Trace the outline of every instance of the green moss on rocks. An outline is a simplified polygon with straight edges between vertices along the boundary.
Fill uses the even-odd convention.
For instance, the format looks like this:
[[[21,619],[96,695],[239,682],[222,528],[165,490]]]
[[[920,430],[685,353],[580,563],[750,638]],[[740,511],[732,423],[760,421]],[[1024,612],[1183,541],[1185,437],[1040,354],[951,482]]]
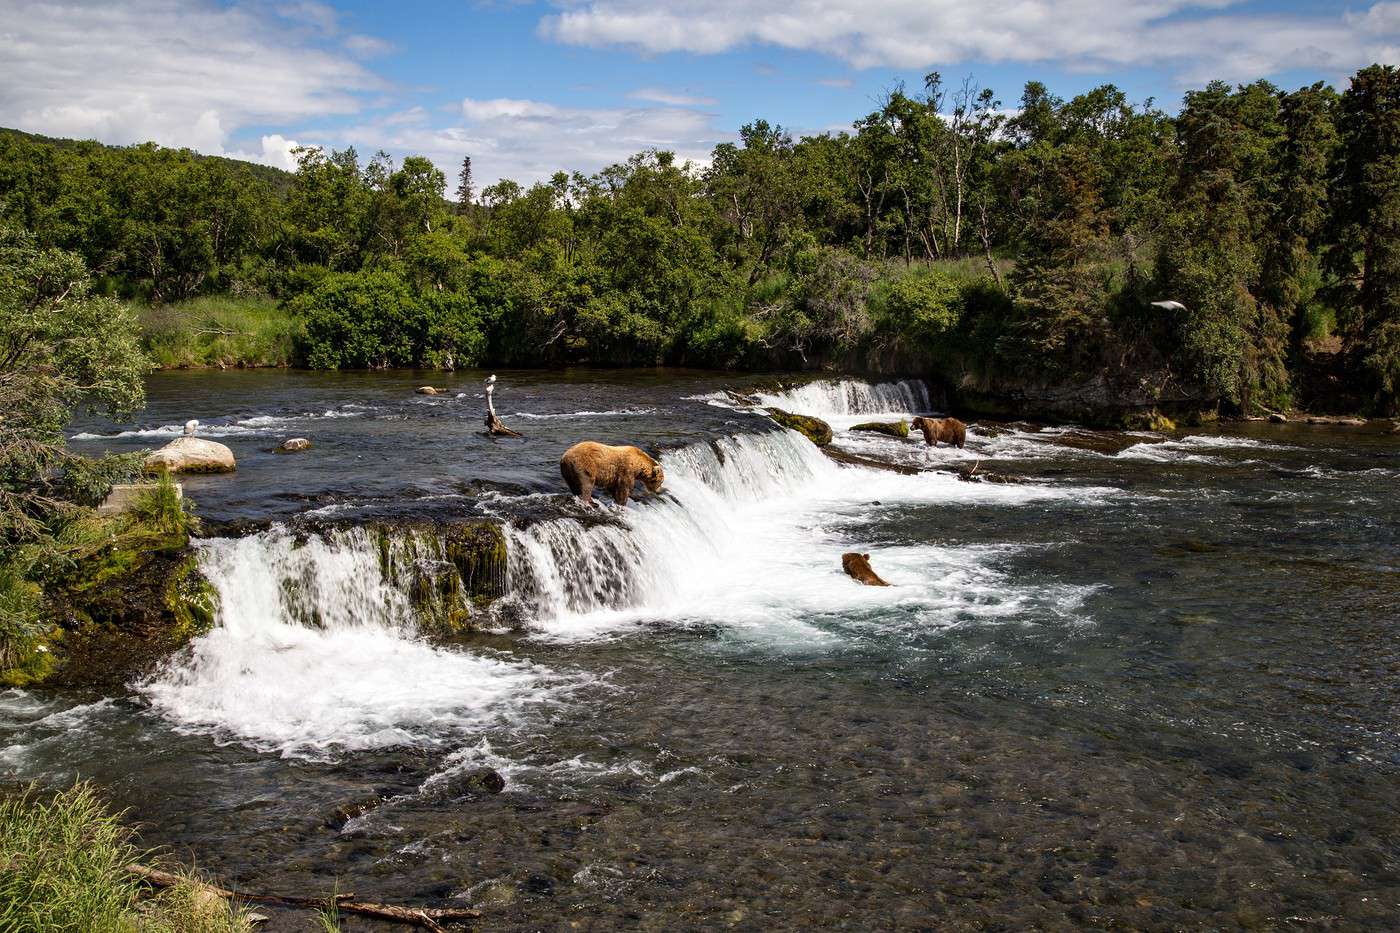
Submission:
[[[830,444],[833,435],[830,426],[824,421],[815,417],[790,413],[774,407],[767,410],[771,418],[783,427],[797,431],[805,436],[820,448]]]
[[[57,671],[64,630],[60,627],[55,626],[47,630],[39,632],[21,642],[7,645],[5,661],[11,665],[0,670],[0,687],[11,688],[21,688],[42,684]]]
[[[164,594],[165,604],[174,623],[169,631],[169,637],[180,644],[209,632],[215,624],[220,601],[218,592],[200,572],[197,558],[190,553],[171,575]]]
[[[211,628],[217,611],[217,594],[200,572],[186,533],[163,533],[119,518],[95,527],[94,540],[108,533],[107,543],[77,550],[76,555],[52,568],[45,582],[45,615],[56,622],[21,664],[0,674],[0,682],[76,686],[118,686],[153,666],[170,653]]]
[[[408,594],[420,628],[430,635],[449,636],[477,630],[479,613],[505,592],[506,540],[497,522],[481,520],[442,525],[412,526],[378,525],[371,527],[378,549],[381,568],[388,580]]]
[[[1121,427],[1125,430],[1130,430],[1162,432],[1169,432],[1177,430],[1177,424],[1173,419],[1156,410],[1141,412],[1134,412],[1124,415],[1121,421]]]
[[[898,438],[907,439],[910,427],[906,420],[901,420],[894,422],[869,422],[853,425],[851,431],[857,431],[879,433]]]

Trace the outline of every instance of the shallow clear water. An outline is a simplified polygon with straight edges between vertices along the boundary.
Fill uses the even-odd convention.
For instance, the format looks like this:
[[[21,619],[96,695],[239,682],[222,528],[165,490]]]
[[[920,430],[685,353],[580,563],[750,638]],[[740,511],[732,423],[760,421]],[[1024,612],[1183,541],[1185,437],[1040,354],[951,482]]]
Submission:
[[[354,892],[386,901],[474,903],[492,928],[1017,928],[1110,925],[1129,928],[1394,927],[1400,919],[1400,505],[1400,439],[1356,428],[1270,426],[1133,436],[1018,426],[974,426],[964,452],[843,431],[878,408],[912,407],[924,398],[911,387],[813,386],[771,401],[830,419],[845,450],[914,466],[967,465],[1026,476],[1025,484],[964,483],[948,473],[899,474],[836,465],[800,438],[732,405],[719,389],[755,380],[663,372],[502,373],[496,408],[524,441],[480,437],[479,373],[452,376],[449,397],[413,396],[426,375],[185,374],[154,377],[144,431],[198,417],[239,456],[238,474],[188,480],[186,490],[215,521],[330,515],[351,526],[300,541],[277,529],[202,544],[205,570],[225,594],[222,624],[160,674],[114,699],[45,691],[0,693],[0,775],[55,783],[90,776],[145,825],[143,837],[251,889]],[[427,645],[352,523],[383,511],[520,516],[510,531],[510,589],[524,628]],[[581,522],[556,495],[558,453],[583,437],[664,449],[668,488],[603,524]],[[78,449],[155,447],[161,435],[106,437],[125,426],[76,424]],[[486,764],[507,776],[504,794],[464,797],[452,778]],[[840,553],[860,549],[893,587],[862,588],[840,573]],[[307,455],[274,456],[276,441],[300,433],[317,444]],[[377,795],[388,802],[346,823],[336,808]],[[276,915],[273,928],[298,929],[305,917]]]

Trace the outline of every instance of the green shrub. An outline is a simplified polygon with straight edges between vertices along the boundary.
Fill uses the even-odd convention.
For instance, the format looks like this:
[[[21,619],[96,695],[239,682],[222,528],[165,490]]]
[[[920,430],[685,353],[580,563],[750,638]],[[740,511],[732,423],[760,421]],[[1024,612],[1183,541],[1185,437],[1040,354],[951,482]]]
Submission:
[[[469,294],[434,290],[417,295],[399,275],[383,271],[329,274],[313,290],[297,298],[290,307],[304,322],[303,352],[307,366],[323,369],[414,366],[472,365],[478,360],[486,344],[480,328],[480,316]]]
[[[925,346],[945,336],[958,325],[962,311],[962,298],[959,288],[953,279],[939,270],[931,268],[916,268],[901,276],[880,282],[872,294],[872,303],[877,329],[901,342],[916,346]]]
[[[106,499],[114,484],[135,482],[142,474],[143,451],[134,453],[108,455],[101,458],[73,457],[66,461],[57,483],[57,490],[61,498],[81,506],[96,507]]]

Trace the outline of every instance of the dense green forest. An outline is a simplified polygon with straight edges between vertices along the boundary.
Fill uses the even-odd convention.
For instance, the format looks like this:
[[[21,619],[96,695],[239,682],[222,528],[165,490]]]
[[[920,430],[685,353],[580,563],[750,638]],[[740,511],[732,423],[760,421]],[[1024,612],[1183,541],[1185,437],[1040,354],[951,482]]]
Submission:
[[[460,177],[449,180],[427,159],[301,149],[295,174],[151,145],[119,148],[0,132],[0,222],[32,234],[36,248],[75,252],[92,271],[92,292],[137,305],[147,348],[162,365],[285,364],[330,367],[601,364],[854,370],[927,374],[953,389],[1014,396],[1036,386],[1078,390],[1107,402],[1124,395],[1238,413],[1303,406],[1395,411],[1400,379],[1400,70],[1376,65],[1356,74],[1344,92],[1319,84],[1289,92],[1264,82],[1235,87],[1217,82],[1186,94],[1176,115],[1107,85],[1066,101],[1035,82],[1009,103],[970,83],[950,88],[934,73],[916,90],[897,88],[849,131],[794,139],[783,127],[756,120],[700,169],[653,150],[589,176],[564,173],[528,188],[507,180],[477,189],[466,152]]]

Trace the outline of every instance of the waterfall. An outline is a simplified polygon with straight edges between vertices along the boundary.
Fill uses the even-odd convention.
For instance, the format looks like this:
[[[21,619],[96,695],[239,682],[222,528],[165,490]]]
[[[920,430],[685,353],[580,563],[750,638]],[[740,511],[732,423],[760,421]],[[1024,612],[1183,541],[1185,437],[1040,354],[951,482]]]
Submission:
[[[825,646],[878,615],[881,626],[906,625],[921,631],[974,617],[1003,618],[1010,609],[1065,597],[1069,606],[1082,594],[1032,593],[988,565],[1000,554],[990,549],[872,541],[875,510],[944,509],[986,500],[1010,506],[1056,499],[1096,504],[1116,493],[1115,489],[966,483],[947,473],[905,474],[839,466],[797,432],[782,430],[725,437],[664,453],[666,479],[663,494],[636,499],[625,510],[603,505],[608,522],[585,522],[566,517],[507,529],[508,588],[529,628],[540,637],[566,641],[608,636],[640,623],[716,625],[781,647],[808,650]],[[849,550],[875,551],[872,562],[893,587],[861,587],[843,574],[840,555]]]
[[[363,528],[348,528],[299,538],[281,527],[239,539],[214,539],[199,543],[200,568],[220,596],[216,626],[139,688],[155,708],[182,728],[212,733],[285,755],[314,756],[337,750],[438,742],[443,736],[513,722],[549,691],[551,671],[504,657],[438,648],[419,638],[415,598],[433,600],[433,588],[405,582],[425,579],[395,572],[433,560],[431,542],[422,534],[386,539]]]
[[[667,476],[663,494],[620,515],[614,524],[585,525],[569,517],[538,523],[523,529],[507,527],[508,587],[514,597],[524,602],[531,615],[548,619],[661,603],[677,593],[684,581],[711,574],[724,574],[724,548],[735,535],[734,522],[743,505],[788,498],[816,479],[832,477],[840,469],[802,436],[789,430],[760,434],[730,436],[669,452],[661,458]]]
[[[873,384],[860,380],[843,379],[816,381],[775,394],[758,393],[762,405],[777,407],[816,417],[929,412],[932,408],[927,386],[923,380],[915,379]]]
[[[243,538],[201,541],[200,568],[221,597],[216,626],[138,688],[156,710],[183,728],[294,756],[321,756],[341,750],[445,742],[495,729],[528,726],[541,703],[558,701],[584,681],[503,654],[439,646],[422,638],[423,626],[449,621],[485,588],[506,598],[531,637],[565,641],[607,636],[638,624],[713,625],[787,649],[817,650],[869,625],[923,630],[976,617],[1008,618],[1039,602],[1071,606],[1080,595],[1027,590],[988,565],[987,550],[872,540],[872,509],[945,508],[986,499],[1009,505],[1060,498],[1097,502],[1116,490],[965,483],[942,472],[913,475],[839,466],[797,432],[776,430],[704,440],[664,454],[665,490],[621,508],[604,501],[588,520],[570,517],[444,532],[353,527],[300,536],[280,527]],[[841,572],[841,553],[853,549],[876,551],[871,562],[892,587],[861,587]],[[494,563],[504,543],[504,569]]]

